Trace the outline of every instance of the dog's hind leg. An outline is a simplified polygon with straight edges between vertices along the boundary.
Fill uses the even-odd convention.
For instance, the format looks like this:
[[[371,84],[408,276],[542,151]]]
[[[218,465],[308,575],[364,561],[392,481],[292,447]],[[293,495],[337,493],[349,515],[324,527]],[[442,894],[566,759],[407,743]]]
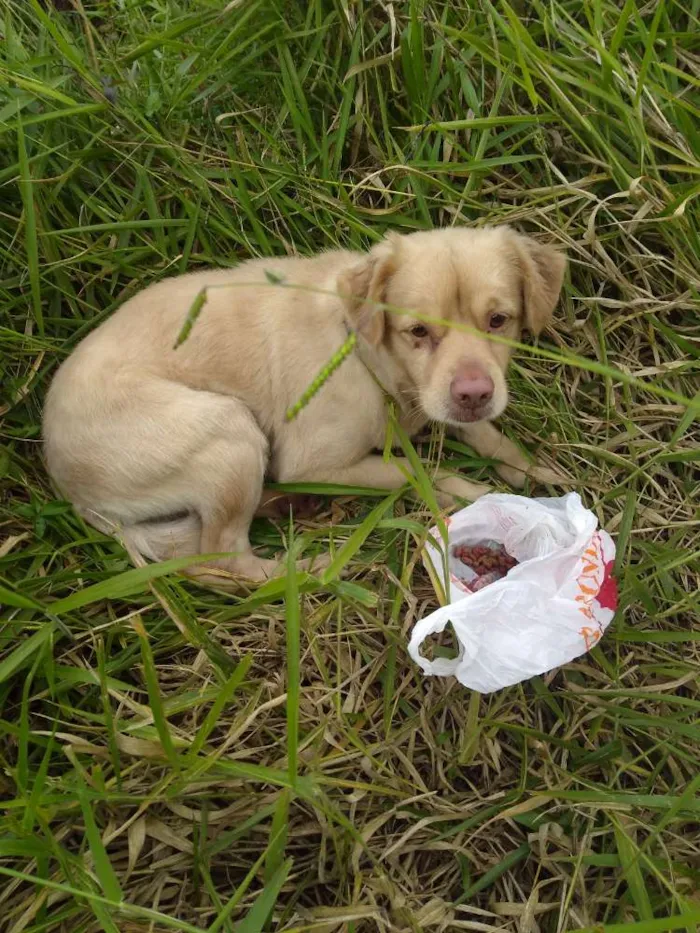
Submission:
[[[268,441],[244,402],[231,397],[190,389],[181,384],[133,386],[128,403],[99,438],[100,479],[93,494],[84,489],[77,506],[84,516],[103,530],[109,530],[145,557],[159,559],[200,554],[222,555],[187,569],[187,574],[209,584],[225,585],[238,576],[258,583],[285,570],[284,560],[267,560],[255,554],[249,542],[249,525],[260,503],[268,457]],[[299,562],[298,567],[305,569],[309,562]]]

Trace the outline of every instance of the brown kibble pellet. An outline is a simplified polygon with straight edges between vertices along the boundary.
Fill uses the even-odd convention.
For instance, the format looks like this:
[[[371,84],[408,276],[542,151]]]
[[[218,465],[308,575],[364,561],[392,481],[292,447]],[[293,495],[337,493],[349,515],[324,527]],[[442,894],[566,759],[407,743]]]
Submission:
[[[495,547],[479,544],[474,545],[462,544],[454,547],[453,556],[472,570],[477,578],[470,586],[476,591],[503,577],[518,564],[517,560],[510,555],[502,544]]]

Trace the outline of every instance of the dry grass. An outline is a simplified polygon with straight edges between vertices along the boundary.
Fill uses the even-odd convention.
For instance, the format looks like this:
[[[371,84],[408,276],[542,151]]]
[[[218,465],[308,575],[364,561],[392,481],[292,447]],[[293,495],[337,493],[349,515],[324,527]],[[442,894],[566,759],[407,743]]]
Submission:
[[[635,933],[694,928],[700,923],[698,821],[699,601],[698,424],[685,400],[697,397],[700,354],[697,89],[697,3],[534,2],[517,10],[503,3],[238,3],[77,0],[66,10],[10,0],[4,15],[0,245],[1,340],[0,667],[0,929],[8,933],[216,931],[561,931],[624,923]],[[455,222],[510,222],[566,248],[572,263],[557,326],[541,346],[558,352],[556,359],[522,351],[513,369],[508,431],[564,471],[617,540],[622,609],[599,649],[555,674],[481,699],[452,682],[423,680],[404,652],[408,629],[435,601],[416,550],[429,510],[411,501],[339,496],[313,522],[296,524],[295,536],[340,547],[355,534],[347,579],[326,585],[303,574],[233,598],[208,593],[166,570],[132,571],[120,546],[83,525],[50,490],[40,459],[39,430],[42,396],[54,367],[86,332],[137,288],[187,267],[334,245],[367,245],[385,232]],[[445,442],[445,455],[476,477],[490,468],[464,447]],[[261,522],[254,533],[259,547],[281,548],[289,529]]]

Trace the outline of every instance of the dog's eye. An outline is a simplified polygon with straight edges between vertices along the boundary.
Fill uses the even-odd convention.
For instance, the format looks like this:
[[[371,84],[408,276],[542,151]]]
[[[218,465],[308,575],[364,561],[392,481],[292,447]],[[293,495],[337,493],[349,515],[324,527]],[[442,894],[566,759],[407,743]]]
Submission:
[[[489,321],[489,328],[492,330],[496,330],[500,329],[507,323],[508,319],[507,315],[500,313],[495,313],[490,316]]]
[[[421,324],[417,324],[410,328],[409,332],[413,337],[417,339],[421,339],[427,337],[429,334],[428,328]]]

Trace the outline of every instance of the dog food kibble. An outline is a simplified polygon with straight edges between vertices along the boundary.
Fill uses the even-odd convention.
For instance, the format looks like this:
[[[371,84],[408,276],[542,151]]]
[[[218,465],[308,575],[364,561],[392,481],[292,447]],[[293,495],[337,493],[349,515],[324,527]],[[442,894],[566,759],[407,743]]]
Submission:
[[[477,591],[502,578],[517,565],[518,561],[509,554],[502,545],[495,543],[491,545],[484,544],[476,545],[463,544],[455,546],[453,553],[454,557],[467,567],[477,578],[470,581],[470,590]]]

